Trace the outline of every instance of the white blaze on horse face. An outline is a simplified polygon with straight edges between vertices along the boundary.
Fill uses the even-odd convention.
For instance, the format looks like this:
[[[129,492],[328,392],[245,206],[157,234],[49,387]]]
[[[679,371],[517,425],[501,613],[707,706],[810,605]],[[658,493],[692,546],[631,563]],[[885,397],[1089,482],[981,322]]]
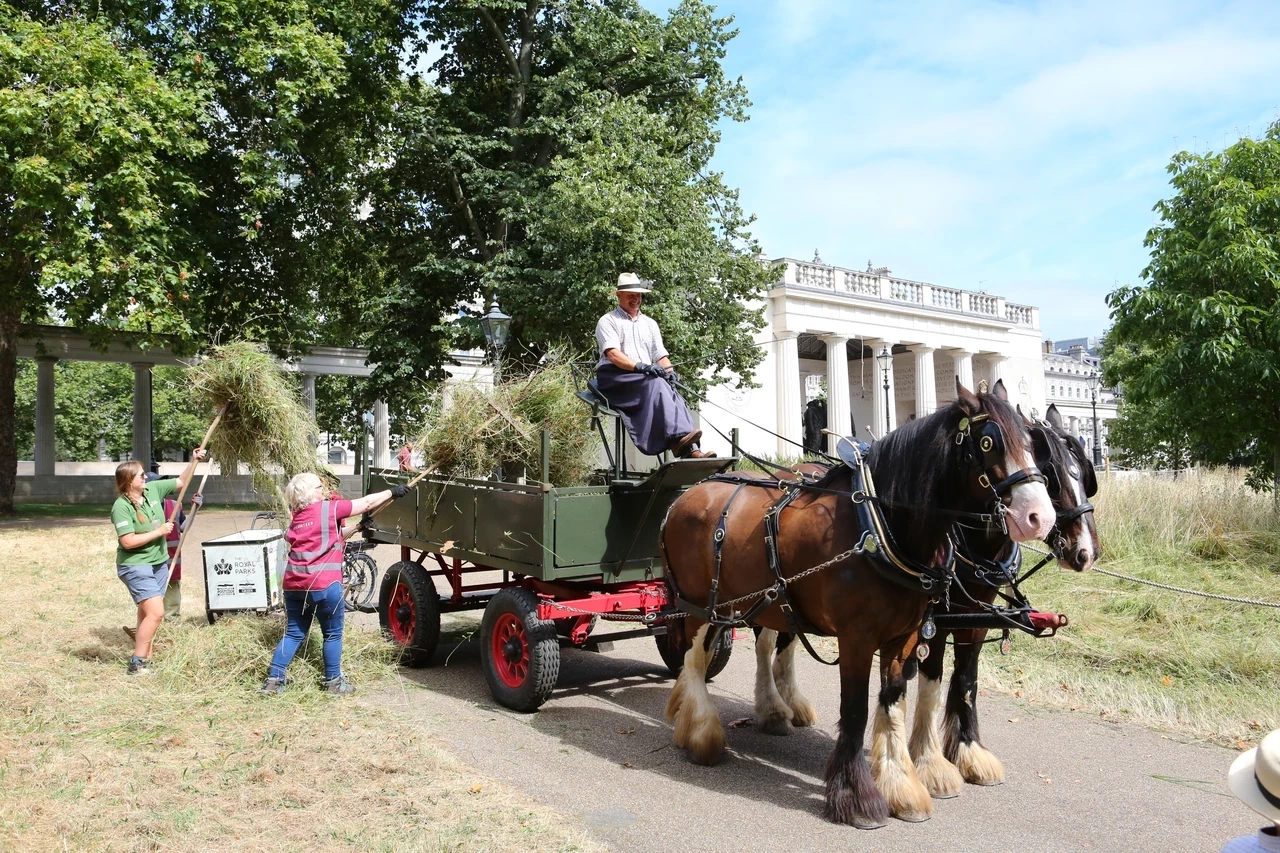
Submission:
[[[1025,481],[1013,487],[1010,493],[1010,502],[1006,513],[1010,538],[1016,542],[1023,542],[1042,539],[1049,534],[1055,524],[1055,513],[1045,485],[1041,482]],[[1006,471],[1012,473],[1024,469],[1010,455],[1006,455],[1005,462]]]

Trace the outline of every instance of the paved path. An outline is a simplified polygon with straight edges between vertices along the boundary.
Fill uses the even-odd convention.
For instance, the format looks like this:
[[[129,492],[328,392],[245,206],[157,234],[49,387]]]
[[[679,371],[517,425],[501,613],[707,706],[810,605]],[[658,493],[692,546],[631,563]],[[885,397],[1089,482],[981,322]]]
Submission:
[[[716,768],[695,767],[671,742],[671,730],[661,717],[671,683],[651,641],[626,640],[607,653],[565,651],[558,689],[538,713],[525,716],[494,705],[480,669],[477,641],[442,646],[434,668],[405,672],[404,684],[376,700],[422,719],[425,726],[450,743],[464,761],[529,792],[535,799],[583,819],[612,848],[629,851],[720,850],[780,851],[933,849],[962,851],[1175,850],[1217,851],[1226,839],[1254,831],[1262,822],[1225,792],[1225,774],[1234,754],[1223,749],[1183,743],[1140,728],[1113,724],[991,695],[983,699],[984,738],[1005,763],[1008,782],[992,789],[967,786],[959,798],[935,802],[934,818],[918,825],[892,820],[886,828],[868,832],[826,823],[820,816],[823,768],[833,745],[838,686],[834,672],[807,659],[799,662],[801,681],[819,711],[819,726],[782,739],[765,735],[750,726],[729,729],[730,754]],[[750,716],[754,657],[749,639],[738,644],[728,668],[710,687],[725,723]]]
[[[1224,779],[1234,753],[1218,748],[1183,743],[1137,727],[1104,723],[1084,715],[1048,710],[1000,696],[982,698],[984,742],[1004,761],[1008,782],[992,789],[967,786],[959,798],[936,802],[932,820],[914,825],[892,820],[887,827],[869,832],[827,823],[820,816],[823,768],[834,742],[838,685],[834,671],[798,654],[800,681],[819,712],[819,726],[784,738],[769,737],[749,726],[729,729],[729,754],[716,768],[693,766],[673,744],[662,713],[672,682],[651,640],[622,640],[607,654],[565,650],[557,690],[538,713],[523,716],[494,704],[480,669],[478,641],[443,643],[432,668],[405,671],[398,686],[366,699],[421,719],[425,730],[447,742],[463,761],[528,792],[535,799],[582,820],[605,842],[618,851],[825,851],[829,850],[1050,851],[1217,851],[1227,838],[1254,832],[1261,821],[1226,793]],[[752,641],[738,643],[729,665],[710,688],[725,723],[750,717],[754,663]],[[199,541],[249,526],[247,513],[208,513],[184,549],[195,583],[185,584],[190,604],[201,604]],[[478,627],[479,613],[446,616],[446,631]],[[383,545],[374,552],[381,570],[399,558],[396,549]]]

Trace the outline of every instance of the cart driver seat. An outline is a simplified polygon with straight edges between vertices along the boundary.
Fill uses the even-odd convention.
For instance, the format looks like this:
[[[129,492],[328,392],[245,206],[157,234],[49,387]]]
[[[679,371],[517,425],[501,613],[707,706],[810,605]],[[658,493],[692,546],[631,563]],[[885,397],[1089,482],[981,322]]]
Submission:
[[[620,414],[612,408],[594,377],[587,380],[586,389],[577,392],[576,396],[592,408],[592,424],[600,435],[610,467],[612,479],[625,479],[628,474],[626,466],[625,451],[626,432]],[[602,416],[612,418],[614,422],[614,440],[612,450],[601,421]]]

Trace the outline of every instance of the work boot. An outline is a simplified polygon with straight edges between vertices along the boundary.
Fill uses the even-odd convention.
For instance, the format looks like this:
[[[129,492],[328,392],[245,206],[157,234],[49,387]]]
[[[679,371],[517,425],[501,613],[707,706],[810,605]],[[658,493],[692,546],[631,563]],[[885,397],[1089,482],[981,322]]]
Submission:
[[[712,451],[702,451],[699,449],[694,449],[689,455],[690,458],[716,458],[717,454]]]
[[[153,672],[150,666],[150,659],[146,659],[135,656],[131,656],[126,672],[127,675],[134,676],[151,675]]]
[[[285,691],[286,679],[282,677],[280,678],[269,677],[258,691],[262,694],[268,696],[280,695]]]
[[[703,434],[701,430],[694,430],[679,438],[671,440],[669,448],[675,457],[680,458],[688,457],[697,446],[697,444]]]
[[[352,695],[356,692],[355,688],[350,684],[345,675],[341,675],[336,678],[324,681],[323,686],[326,691],[331,694],[344,697]]]

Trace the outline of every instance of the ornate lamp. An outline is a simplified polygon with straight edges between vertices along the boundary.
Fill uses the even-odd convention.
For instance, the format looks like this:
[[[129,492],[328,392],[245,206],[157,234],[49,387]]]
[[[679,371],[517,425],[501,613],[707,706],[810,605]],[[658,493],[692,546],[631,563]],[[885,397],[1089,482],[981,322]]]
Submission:
[[[889,374],[892,364],[892,355],[887,345],[882,345],[882,351],[875,357],[878,363],[882,372],[883,387],[885,398],[885,435],[890,431],[890,408],[891,402],[889,396]]]
[[[480,318],[480,322],[487,346],[493,355],[495,385],[500,379],[500,359],[502,351],[508,342],[510,331],[511,317],[502,312],[494,295],[487,313]]]
[[[1090,394],[1092,410],[1093,444],[1093,463],[1096,469],[1102,465],[1101,445],[1099,439],[1099,425],[1096,408],[1098,392],[1101,386],[1101,378],[1099,370],[1093,370],[1087,378],[1087,384]]]

